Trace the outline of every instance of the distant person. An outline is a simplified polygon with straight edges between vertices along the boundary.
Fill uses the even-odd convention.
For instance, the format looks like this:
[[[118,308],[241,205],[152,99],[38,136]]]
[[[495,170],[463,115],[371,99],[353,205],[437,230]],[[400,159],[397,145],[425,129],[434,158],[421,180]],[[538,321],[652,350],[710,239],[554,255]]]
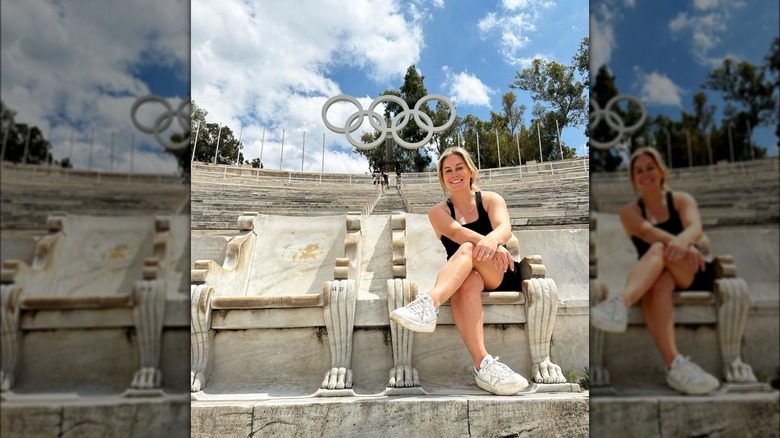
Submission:
[[[688,359],[679,354],[675,341],[673,295],[674,290],[702,289],[712,290],[714,277],[711,263],[706,263],[697,245],[702,236],[702,225],[697,204],[692,195],[679,191],[671,191],[668,186],[669,173],[659,153],[654,148],[642,147],[632,154],[629,167],[631,182],[639,197],[621,209],[620,216],[622,226],[638,251],[638,261],[629,272],[626,284],[622,290],[591,309],[590,318],[591,324],[602,331],[620,333],[626,331],[628,309],[641,299],[643,315],[647,326],[662,356],[666,371],[666,382],[672,389],[687,394],[706,394],[719,387],[719,381]]]
[[[389,189],[389,178],[388,174],[384,169],[382,172],[382,180],[383,188],[385,189]]]
[[[428,214],[431,225],[446,250],[448,260],[438,274],[434,288],[428,292],[420,295],[412,302],[393,311],[390,318],[397,323],[413,331],[424,332],[434,331],[440,306],[449,299],[453,318],[457,328],[472,359],[475,382],[480,388],[498,395],[513,395],[528,386],[527,380],[488,353],[484,345],[482,291],[522,291],[519,263],[514,261],[505,245],[512,235],[508,211],[505,201],[498,193],[480,191],[476,184],[480,178],[468,151],[459,147],[452,147],[443,152],[437,164],[439,182],[448,198],[432,207]]]
[[[396,186],[400,187],[401,179],[401,172],[400,168],[397,167],[396,170]]]
[[[379,175],[376,171],[372,173],[373,184],[376,185],[380,184],[379,183]]]

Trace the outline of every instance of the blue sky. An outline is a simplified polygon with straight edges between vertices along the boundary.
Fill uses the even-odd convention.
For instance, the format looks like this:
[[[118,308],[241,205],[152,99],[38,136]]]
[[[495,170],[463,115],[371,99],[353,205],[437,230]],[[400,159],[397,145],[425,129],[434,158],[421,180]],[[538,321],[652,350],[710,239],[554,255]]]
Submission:
[[[595,71],[605,63],[616,77],[616,84],[621,93],[637,96],[643,100],[650,115],[664,114],[679,121],[681,111],[693,112],[693,95],[702,90],[708,95],[708,103],[718,106],[717,120],[722,116],[723,102],[720,93],[700,88],[706,79],[707,72],[720,65],[726,57],[761,65],[772,41],[780,32],[780,7],[777,0],[660,0],[651,2],[631,0],[591,0],[591,70]],[[775,129],[763,127],[754,131],[753,141],[768,148],[771,155],[777,155]]]
[[[37,125],[52,143],[52,154],[57,161],[71,155],[75,168],[88,168],[92,148],[92,169],[157,173],[176,173],[176,162],[157,144],[152,135],[141,133],[132,124],[129,110],[138,97],[153,93],[168,100],[174,108],[189,95],[189,2],[173,0],[153,0],[78,2],[3,0],[1,24],[2,44],[0,86],[3,102],[16,112],[16,122]],[[146,104],[138,110],[138,120],[148,125],[163,111],[162,105]],[[131,151],[131,139],[135,136],[135,152]],[[111,136],[114,140],[113,160],[111,150]]]
[[[356,97],[365,107],[385,89],[401,87],[407,67],[413,63],[424,76],[428,93],[446,95],[456,103],[459,116],[473,114],[487,121],[491,111],[501,112],[501,96],[508,91],[516,73],[537,57],[569,64],[582,38],[588,35],[588,3],[574,0],[560,1],[510,0],[486,2],[435,0],[392,1],[358,0],[347,2],[339,0],[284,2],[260,1],[226,1],[217,3],[200,0],[192,1],[192,98],[208,112],[208,122],[227,124],[237,136],[242,126],[246,158],[260,157],[261,151],[267,168],[279,169],[284,130],[284,169],[300,171],[305,131],[304,170],[320,172],[324,132],[326,145],[325,172],[367,172],[367,160],[354,153],[344,137],[328,131],[321,120],[320,111],[327,98],[343,93]],[[580,150],[583,129],[567,128],[563,133],[564,142]],[[526,105],[525,123],[529,125],[533,103],[528,93],[517,90],[518,103]],[[329,111],[329,119],[336,125],[355,110],[346,106]]]

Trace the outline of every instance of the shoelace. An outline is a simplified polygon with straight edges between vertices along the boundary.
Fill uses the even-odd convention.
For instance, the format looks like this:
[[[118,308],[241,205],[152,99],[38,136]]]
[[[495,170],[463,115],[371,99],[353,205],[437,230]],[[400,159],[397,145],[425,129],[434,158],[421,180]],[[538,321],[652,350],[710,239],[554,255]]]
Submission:
[[[496,378],[496,382],[504,379],[513,373],[511,369],[506,365],[502,363],[498,362],[499,357],[495,357],[493,361],[489,363],[483,368],[487,374],[491,376]]]
[[[411,303],[410,302],[409,309],[423,320],[425,313],[425,304],[423,303],[423,299],[421,298],[420,300],[416,300]]]

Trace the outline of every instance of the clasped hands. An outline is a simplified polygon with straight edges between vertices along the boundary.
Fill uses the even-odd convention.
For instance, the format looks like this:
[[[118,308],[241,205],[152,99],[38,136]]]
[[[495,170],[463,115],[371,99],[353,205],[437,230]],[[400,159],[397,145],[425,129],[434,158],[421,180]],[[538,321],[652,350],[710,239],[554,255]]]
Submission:
[[[690,243],[685,239],[679,236],[676,236],[668,242],[667,242],[664,248],[664,257],[670,261],[679,261],[683,260],[693,266],[694,266],[703,271],[705,268],[705,261],[703,256],[696,246]]]
[[[478,261],[492,260],[494,267],[504,272],[508,269],[514,270],[514,261],[511,254],[507,249],[507,248],[488,238],[483,238],[475,246],[472,256]]]

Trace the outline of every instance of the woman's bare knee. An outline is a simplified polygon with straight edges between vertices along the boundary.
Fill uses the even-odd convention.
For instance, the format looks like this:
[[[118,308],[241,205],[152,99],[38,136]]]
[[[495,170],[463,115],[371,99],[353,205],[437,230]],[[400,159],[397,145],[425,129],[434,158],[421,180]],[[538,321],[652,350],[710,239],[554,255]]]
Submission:
[[[476,245],[471,242],[464,242],[464,243],[460,245],[456,254],[459,255],[463,256],[472,257],[472,256],[475,246]]]

